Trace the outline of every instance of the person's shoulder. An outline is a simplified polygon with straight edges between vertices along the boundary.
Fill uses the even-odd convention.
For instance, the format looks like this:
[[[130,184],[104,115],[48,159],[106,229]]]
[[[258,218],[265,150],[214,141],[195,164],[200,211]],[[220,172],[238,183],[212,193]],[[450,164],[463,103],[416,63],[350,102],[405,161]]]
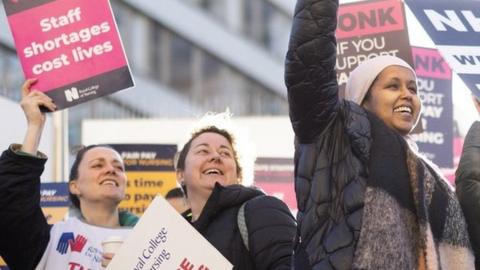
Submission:
[[[245,211],[245,219],[250,232],[265,232],[264,228],[283,227],[282,231],[285,230],[289,232],[293,232],[296,225],[296,221],[288,207],[283,201],[273,196],[263,195],[265,196],[259,196],[252,199],[246,204]]]
[[[266,211],[275,211],[280,212],[291,213],[287,205],[281,200],[276,197],[268,195],[262,195],[253,198],[248,201],[246,207],[248,212],[250,212],[253,214],[257,213],[261,214],[265,212]]]
[[[466,136],[465,137],[464,148],[471,147],[477,147],[480,143],[480,121],[475,121],[471,126]]]

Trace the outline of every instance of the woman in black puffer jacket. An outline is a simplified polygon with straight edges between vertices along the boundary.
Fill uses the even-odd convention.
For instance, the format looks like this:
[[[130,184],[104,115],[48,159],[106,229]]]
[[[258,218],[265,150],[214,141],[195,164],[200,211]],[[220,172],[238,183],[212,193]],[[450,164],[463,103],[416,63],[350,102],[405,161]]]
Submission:
[[[409,146],[408,135],[418,121],[421,106],[417,91],[415,71],[404,61],[394,56],[382,56],[365,61],[350,74],[344,100],[339,99],[335,68],[336,56],[336,45],[335,32],[338,0],[298,0],[296,7],[289,47],[286,59],[286,83],[288,90],[291,122],[296,135],[295,170],[295,188],[299,210],[297,218],[299,230],[295,252],[295,269],[473,269],[473,258],[464,218],[453,190],[429,161],[419,156],[414,147]]]
[[[191,209],[191,215],[187,216],[192,225],[228,260],[233,264],[235,270],[291,270],[291,261],[293,250],[293,241],[296,230],[296,223],[285,203],[254,188],[242,186],[242,178],[246,173],[239,154],[240,149],[237,145],[237,138],[232,131],[218,126],[219,122],[212,125],[202,126],[192,133],[189,140],[184,146],[179,155],[177,163],[177,179],[184,189]],[[211,118],[223,119],[218,115]],[[208,121],[208,116],[200,122]],[[238,218],[244,219],[242,223]]]

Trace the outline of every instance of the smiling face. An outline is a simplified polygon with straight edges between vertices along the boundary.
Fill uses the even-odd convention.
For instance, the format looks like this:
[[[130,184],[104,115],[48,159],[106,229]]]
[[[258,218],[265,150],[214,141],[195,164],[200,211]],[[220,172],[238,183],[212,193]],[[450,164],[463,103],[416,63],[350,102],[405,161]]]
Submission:
[[[407,135],[415,126],[419,117],[421,105],[420,100],[417,94],[417,87],[415,77],[411,70],[404,67],[395,65],[386,67],[377,77],[371,86],[369,91],[365,99],[362,104],[363,107],[372,112],[381,119],[386,125],[399,133],[403,136]]]
[[[230,142],[223,135],[213,132],[206,132],[199,135],[191,141],[190,147],[185,157],[184,168],[177,171],[177,177],[180,182],[184,183],[187,189],[187,196],[200,196],[204,198],[209,198],[214,186],[217,182],[222,185],[226,186],[239,183],[238,171],[235,153]]]
[[[83,157],[78,166],[78,176],[69,183],[70,192],[79,198],[81,207],[85,204],[104,203],[114,206],[118,205],[125,195],[126,177],[123,161],[119,154],[113,149],[105,147],[95,147],[84,153]]]

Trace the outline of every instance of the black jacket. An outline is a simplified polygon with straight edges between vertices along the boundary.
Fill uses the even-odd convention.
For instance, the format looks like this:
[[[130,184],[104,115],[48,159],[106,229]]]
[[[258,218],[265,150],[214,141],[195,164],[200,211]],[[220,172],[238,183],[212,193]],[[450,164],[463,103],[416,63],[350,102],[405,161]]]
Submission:
[[[223,187],[217,183],[199,218],[192,224],[198,231],[233,264],[235,270],[245,270],[290,269],[294,235],[296,230],[296,223],[287,206],[281,201],[274,197],[266,196],[258,190],[237,185]],[[237,216],[240,206],[247,201],[245,208],[245,217],[249,238],[249,252],[245,247],[238,228]]]
[[[4,151],[0,159],[0,254],[5,260],[10,269],[15,270],[25,270],[34,269],[40,260],[48,244],[50,237],[50,228],[40,208],[40,176],[44,169],[46,158],[39,158],[17,155],[10,149]]]
[[[285,77],[288,93],[291,121],[296,137],[295,166],[295,188],[299,211],[297,217],[299,232],[299,244],[296,248],[295,262],[297,269],[350,269],[359,235],[361,226],[371,141],[370,123],[366,112],[356,104],[339,99],[335,68],[336,58],[336,48],[335,31],[338,0],[298,0],[296,6],[288,52],[286,58],[286,72]]]
[[[463,150],[458,168],[456,172],[456,192],[462,207],[468,227],[468,229],[472,246],[475,256],[475,263],[476,269],[480,269],[480,186],[480,122],[476,121],[471,127],[465,139]]]

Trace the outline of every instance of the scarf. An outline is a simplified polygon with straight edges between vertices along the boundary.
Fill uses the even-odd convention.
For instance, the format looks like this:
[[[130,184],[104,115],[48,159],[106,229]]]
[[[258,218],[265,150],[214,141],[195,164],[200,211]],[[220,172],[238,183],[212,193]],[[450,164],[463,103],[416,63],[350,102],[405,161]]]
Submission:
[[[353,269],[457,269],[474,269],[474,257],[471,248],[464,216],[454,192],[436,171],[410,149],[403,138],[388,128],[375,117],[369,117],[372,124],[372,146],[370,154],[369,168],[370,172],[365,193],[365,201],[362,220],[362,226],[353,261]]]

